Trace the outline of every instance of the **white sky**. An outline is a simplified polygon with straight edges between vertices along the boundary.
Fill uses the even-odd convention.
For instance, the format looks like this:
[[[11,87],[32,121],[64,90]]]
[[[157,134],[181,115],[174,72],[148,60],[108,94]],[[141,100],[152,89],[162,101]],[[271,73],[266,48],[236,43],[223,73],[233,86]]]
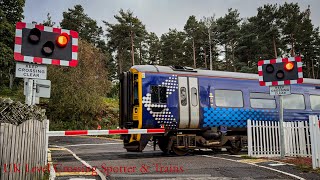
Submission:
[[[84,8],[85,12],[92,18],[96,20],[101,27],[105,28],[102,22],[102,20],[113,23],[116,22],[114,16],[121,8],[125,10],[129,9],[145,24],[148,31],[150,32],[154,32],[159,36],[164,33],[168,32],[169,28],[175,28],[179,30],[182,30],[189,16],[194,14],[199,19],[205,16],[210,16],[215,14],[217,18],[223,16],[227,13],[228,8],[238,9],[239,13],[242,18],[253,16],[257,14],[257,8],[266,4],[282,4],[285,2],[298,2],[301,10],[305,10],[310,4],[311,8],[311,18],[313,23],[316,27],[320,25],[320,13],[319,9],[320,5],[320,0],[249,0],[26,0],[26,5],[24,10],[25,22],[31,23],[33,21],[40,23],[46,19],[47,13],[50,13],[54,22],[60,22],[62,19],[62,13],[77,4],[81,4]]]

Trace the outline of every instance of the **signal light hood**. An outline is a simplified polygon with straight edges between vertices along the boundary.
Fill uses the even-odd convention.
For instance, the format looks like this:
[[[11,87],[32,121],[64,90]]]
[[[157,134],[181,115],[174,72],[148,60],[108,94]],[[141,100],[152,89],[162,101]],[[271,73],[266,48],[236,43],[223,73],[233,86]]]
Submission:
[[[41,35],[41,31],[37,28],[33,28],[33,30],[32,28],[29,34],[28,39],[31,43],[35,44],[39,42],[40,40]]]
[[[43,46],[42,48],[42,52],[45,56],[49,56],[53,53],[54,49],[54,43],[51,41],[47,41]]]

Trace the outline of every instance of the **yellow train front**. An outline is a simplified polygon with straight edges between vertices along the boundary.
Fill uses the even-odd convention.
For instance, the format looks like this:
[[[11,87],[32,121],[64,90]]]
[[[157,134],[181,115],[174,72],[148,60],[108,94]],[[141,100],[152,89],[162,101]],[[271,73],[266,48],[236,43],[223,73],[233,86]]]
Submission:
[[[147,65],[139,65],[132,67],[129,71],[122,74],[120,78],[120,124],[121,128],[130,129],[143,129],[164,127],[166,130],[166,134],[143,134],[123,135],[124,147],[128,151],[133,151],[138,152],[142,151],[150,140],[154,140],[159,146],[162,151],[168,153],[172,152],[179,155],[183,155],[195,149],[206,148],[217,150],[225,147],[232,154],[238,153],[246,144],[246,128],[248,119],[270,121],[278,121],[279,111],[279,101],[278,97],[270,96],[268,87],[259,86],[258,75],[254,74],[202,70],[176,66],[172,67]],[[296,107],[301,105],[297,94],[320,94],[313,83],[309,84],[295,85],[291,86],[292,95],[288,96],[289,101],[288,105]],[[303,109],[289,109],[284,111],[285,120],[293,120],[303,121],[308,119],[308,115],[320,113],[320,111],[312,109],[310,104]],[[298,100],[292,101],[291,102],[290,97]],[[311,103],[307,99],[303,103]]]

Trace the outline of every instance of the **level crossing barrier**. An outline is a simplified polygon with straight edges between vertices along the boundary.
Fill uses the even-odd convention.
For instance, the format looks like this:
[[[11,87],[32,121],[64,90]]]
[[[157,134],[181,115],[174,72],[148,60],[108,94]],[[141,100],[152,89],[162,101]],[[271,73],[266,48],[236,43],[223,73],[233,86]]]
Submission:
[[[57,136],[73,136],[92,135],[106,135],[125,134],[158,134],[165,133],[165,129],[160,129],[160,128],[158,129],[125,129],[107,130],[77,130],[59,131],[48,131],[47,133],[48,137]]]

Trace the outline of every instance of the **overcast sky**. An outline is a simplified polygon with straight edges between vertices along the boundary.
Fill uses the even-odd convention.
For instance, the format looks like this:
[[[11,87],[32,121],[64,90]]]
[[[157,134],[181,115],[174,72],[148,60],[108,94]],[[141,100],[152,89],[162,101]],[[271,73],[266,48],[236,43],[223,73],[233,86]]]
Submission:
[[[190,15],[195,15],[199,19],[205,16],[212,16],[214,13],[216,17],[224,16],[227,12],[228,8],[238,9],[241,17],[243,18],[256,15],[258,7],[268,3],[273,4],[277,3],[282,4],[285,2],[298,2],[301,10],[305,10],[310,4],[312,22],[316,27],[320,25],[320,13],[319,9],[320,5],[320,0],[289,0],[285,1],[281,0],[26,0],[26,4],[24,10],[25,22],[31,23],[33,20],[41,24],[46,18],[47,13],[50,13],[54,22],[61,22],[62,18],[62,13],[77,4],[81,4],[88,15],[99,23],[99,25],[105,28],[102,22],[104,20],[112,23],[116,22],[114,16],[121,8],[125,10],[129,9],[145,24],[148,31],[150,32],[154,32],[158,35],[168,32],[169,28],[175,28],[179,30],[183,30],[183,27]]]

